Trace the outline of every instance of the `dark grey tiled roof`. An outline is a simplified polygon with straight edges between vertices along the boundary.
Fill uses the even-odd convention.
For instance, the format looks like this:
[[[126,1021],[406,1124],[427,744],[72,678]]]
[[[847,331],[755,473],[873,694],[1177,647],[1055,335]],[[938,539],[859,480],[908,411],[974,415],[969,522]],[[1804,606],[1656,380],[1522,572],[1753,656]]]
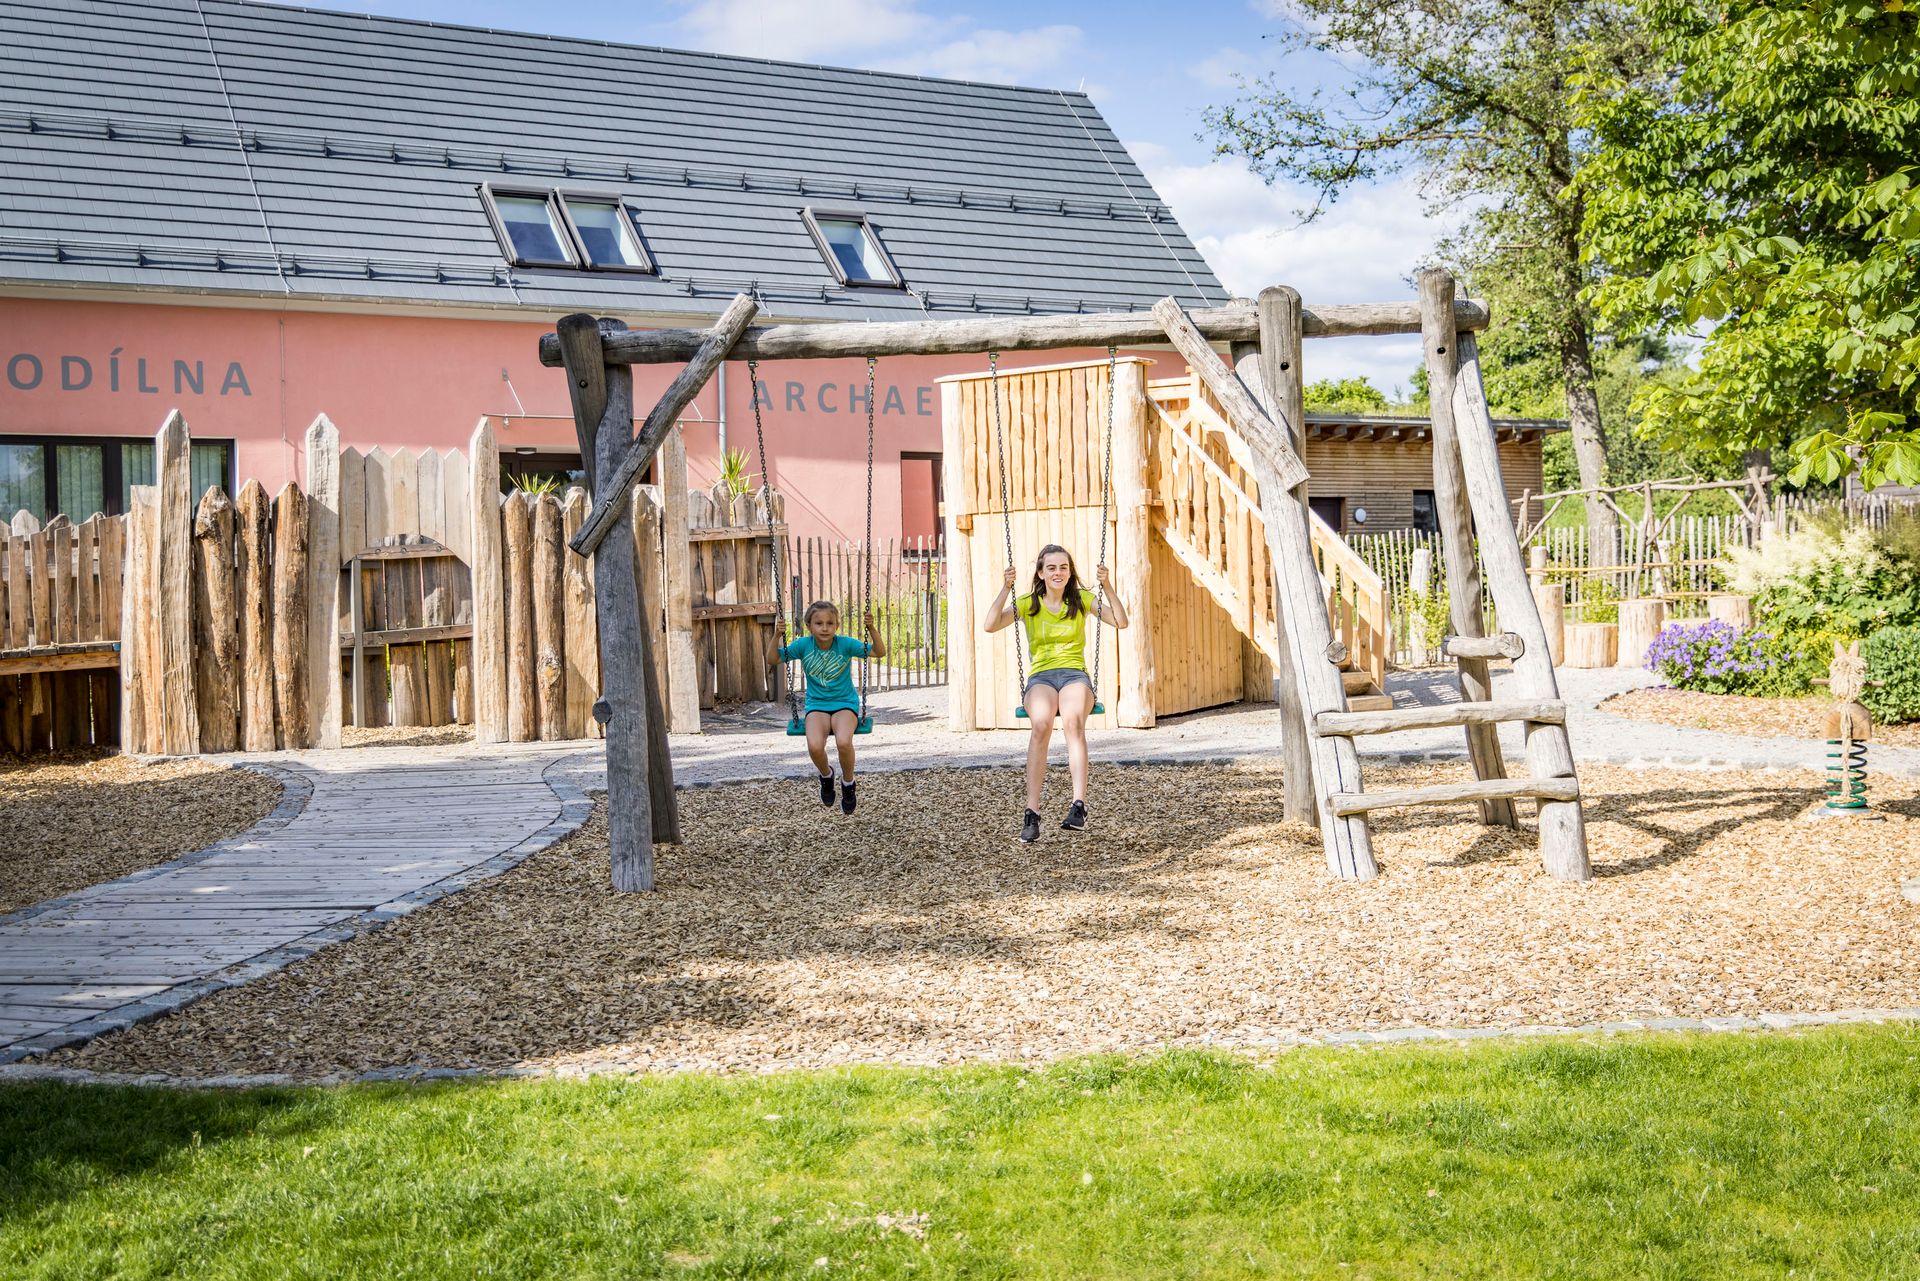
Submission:
[[[1164,295],[1217,304],[1227,294],[1085,95],[501,32],[227,0],[8,0],[0,19],[0,281],[698,315],[753,283],[773,315],[877,316],[1143,307]],[[623,192],[662,271],[658,278],[507,267],[476,192],[481,182],[505,180]],[[867,212],[912,292],[841,288],[820,258],[797,213],[805,205]]]

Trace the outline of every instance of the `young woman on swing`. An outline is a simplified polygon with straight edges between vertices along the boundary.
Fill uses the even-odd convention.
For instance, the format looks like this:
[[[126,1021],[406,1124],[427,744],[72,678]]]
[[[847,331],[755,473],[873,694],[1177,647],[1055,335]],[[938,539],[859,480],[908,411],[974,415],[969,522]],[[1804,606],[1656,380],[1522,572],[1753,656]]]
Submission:
[[[1086,618],[1090,613],[1117,630],[1128,626],[1128,615],[1114,592],[1106,564],[1095,567],[1099,595],[1083,589],[1070,553],[1058,545],[1048,544],[1039,554],[1029,591],[1008,601],[1016,585],[1016,570],[1009,565],[1002,588],[986,611],[984,630],[991,633],[1021,622],[1033,664],[1021,698],[1031,727],[1026,763],[1026,807],[1018,840],[1026,844],[1037,840],[1040,833],[1040,804],[1052,729],[1057,713],[1066,738],[1073,798],[1060,828],[1081,832],[1087,825],[1088,752],[1085,733],[1087,716],[1095,707],[1095,690],[1085,655]]]

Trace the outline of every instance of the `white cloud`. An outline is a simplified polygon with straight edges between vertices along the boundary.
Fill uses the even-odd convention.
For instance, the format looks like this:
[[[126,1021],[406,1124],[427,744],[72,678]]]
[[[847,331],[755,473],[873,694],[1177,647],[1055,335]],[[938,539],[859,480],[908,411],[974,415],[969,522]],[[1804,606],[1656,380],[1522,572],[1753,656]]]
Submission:
[[[1307,303],[1386,301],[1413,297],[1409,278],[1441,238],[1457,227],[1465,213],[1428,214],[1413,180],[1402,180],[1351,190],[1314,222],[1301,226],[1297,210],[1310,202],[1297,187],[1269,187],[1234,160],[1198,165],[1174,163],[1164,148],[1136,144],[1129,147],[1223,284],[1236,296],[1253,296],[1266,286],[1283,283],[1298,289]],[[1309,379],[1366,376],[1385,391],[1406,383],[1421,354],[1418,338],[1340,339],[1311,345]]]
[[[704,50],[801,61],[844,56],[850,52],[887,47],[913,40],[937,39],[946,25],[917,10],[917,0],[701,0],[679,23]]]
[[[1081,47],[1083,30],[1071,25],[1057,24],[1020,31],[977,30],[937,48],[896,59],[882,65],[886,69],[947,78],[1004,83],[1028,83],[1044,78]]]
[[[1243,50],[1233,47],[1225,47],[1186,69],[1188,75],[1202,84],[1215,89],[1235,89],[1239,87],[1241,77],[1251,78],[1260,68]]]

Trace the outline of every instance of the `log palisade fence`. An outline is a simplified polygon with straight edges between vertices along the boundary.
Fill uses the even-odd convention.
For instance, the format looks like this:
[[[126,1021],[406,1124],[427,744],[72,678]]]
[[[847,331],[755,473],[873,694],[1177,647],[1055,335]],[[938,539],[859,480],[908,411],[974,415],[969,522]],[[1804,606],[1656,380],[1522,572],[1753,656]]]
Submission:
[[[0,535],[0,750],[21,754],[93,745],[166,755],[339,746],[341,727],[473,725],[479,741],[531,741],[600,736],[592,708],[602,689],[594,564],[567,547],[592,508],[586,490],[500,495],[500,463],[490,422],[481,422],[467,451],[345,450],[324,415],[306,433],[307,488],[291,482],[270,498],[256,480],[231,498],[217,487],[191,495],[189,424],[175,412],[156,435],[156,485],[133,487],[126,516],[39,522],[23,511]],[[689,509],[711,501],[684,488],[684,449],[676,432],[662,452],[666,486],[638,485],[630,492],[635,570],[655,602],[652,653],[672,731],[697,732],[703,702],[772,697],[763,653],[776,607],[766,560],[768,522],[753,502],[738,503],[739,529],[703,509],[700,529],[688,531]]]

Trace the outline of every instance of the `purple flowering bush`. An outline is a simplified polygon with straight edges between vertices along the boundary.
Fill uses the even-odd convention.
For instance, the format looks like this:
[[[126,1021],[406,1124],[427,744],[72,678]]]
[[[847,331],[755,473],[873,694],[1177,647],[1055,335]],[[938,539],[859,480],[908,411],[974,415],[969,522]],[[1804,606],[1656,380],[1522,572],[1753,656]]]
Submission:
[[[1777,696],[1804,693],[1808,687],[1804,648],[1784,643],[1773,633],[1756,628],[1741,628],[1716,619],[1701,623],[1670,623],[1649,647],[1644,665],[1674,688],[1716,694],[1743,694]]]

